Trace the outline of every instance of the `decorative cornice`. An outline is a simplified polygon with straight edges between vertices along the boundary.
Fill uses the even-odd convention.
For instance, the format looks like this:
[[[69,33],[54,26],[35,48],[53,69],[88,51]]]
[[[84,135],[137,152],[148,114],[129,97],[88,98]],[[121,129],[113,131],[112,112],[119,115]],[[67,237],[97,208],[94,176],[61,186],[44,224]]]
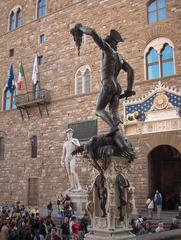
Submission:
[[[146,94],[139,98],[129,100],[125,100],[124,103],[125,106],[127,106],[131,104],[135,104],[142,103],[151,97],[155,94],[159,92],[166,92],[171,93],[178,96],[181,96],[181,90],[179,89],[175,89],[177,88],[167,86],[159,81],[157,85],[150,91]]]

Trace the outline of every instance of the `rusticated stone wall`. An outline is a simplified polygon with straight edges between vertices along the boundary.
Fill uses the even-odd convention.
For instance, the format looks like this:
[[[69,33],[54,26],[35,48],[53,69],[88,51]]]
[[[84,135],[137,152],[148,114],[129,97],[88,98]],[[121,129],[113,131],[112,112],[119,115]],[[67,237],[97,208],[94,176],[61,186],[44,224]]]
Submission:
[[[77,54],[77,50],[69,31],[74,24],[80,22],[96,29],[99,34],[104,37],[109,33],[110,29],[114,28],[121,33],[125,41],[119,45],[118,49],[133,67],[135,71],[135,89],[138,96],[142,96],[156,85],[159,80],[146,81],[144,74],[144,50],[147,44],[153,39],[161,36],[169,38],[174,44],[176,68],[176,76],[161,79],[165,84],[179,88],[181,84],[181,36],[180,19],[181,3],[176,0],[167,1],[167,19],[151,25],[147,25],[147,1],[139,0],[87,0],[77,1],[73,0],[65,1],[47,0],[47,16],[41,19],[36,19],[36,1],[14,0],[0,1],[0,90],[0,133],[5,139],[5,159],[0,161],[0,202],[7,200],[11,202],[19,200],[27,205],[28,187],[28,179],[36,176],[39,180],[39,206],[45,206],[49,200],[56,202],[57,195],[68,188],[68,184],[65,169],[60,166],[60,160],[65,133],[68,123],[96,119],[94,112],[95,111],[96,97],[100,87],[100,51],[91,38],[86,36],[82,45],[80,58]],[[41,87],[51,91],[51,103],[48,107],[49,117],[44,110],[41,118],[36,107],[30,109],[30,120],[26,115],[23,122],[18,110],[3,112],[3,92],[6,84],[9,66],[13,62],[16,79],[18,75],[18,63],[22,60],[26,75],[28,90],[31,91],[32,87],[31,77],[34,58],[36,53],[43,55],[44,61],[40,68]],[[148,188],[147,174],[148,170],[147,161],[147,152],[142,151],[141,144],[151,136],[130,136],[137,151],[138,158],[132,166],[131,180],[136,185],[136,203],[138,208],[144,207]],[[89,64],[92,74],[92,89],[90,94],[76,96],[74,79],[77,69],[84,64]],[[17,5],[21,5],[23,10],[22,21],[22,27],[11,32],[8,31],[8,16],[12,8]],[[90,184],[90,176],[91,166],[84,160],[79,157],[77,167],[82,187]],[[36,159],[31,159],[31,149],[30,138],[33,134],[38,136],[38,155]],[[106,125],[98,118],[98,132],[106,132]],[[119,79],[124,90],[126,86],[126,74],[121,72]],[[45,34],[45,43],[40,45],[38,39],[41,34]],[[9,58],[9,51],[13,47],[15,52],[14,57]],[[22,88],[20,94],[25,92],[25,83]],[[180,132],[174,131],[173,135],[177,136]],[[178,143],[172,142],[173,147]],[[120,103],[120,115],[122,110]]]

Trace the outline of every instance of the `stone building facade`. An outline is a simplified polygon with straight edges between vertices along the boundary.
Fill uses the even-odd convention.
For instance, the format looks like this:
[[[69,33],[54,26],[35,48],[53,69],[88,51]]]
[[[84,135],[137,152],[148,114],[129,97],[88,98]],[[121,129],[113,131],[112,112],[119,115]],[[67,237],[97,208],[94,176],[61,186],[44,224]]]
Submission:
[[[65,139],[65,131],[69,124],[97,120],[98,133],[106,132],[107,127],[101,120],[96,118],[95,113],[96,98],[100,87],[100,51],[91,38],[86,36],[80,50],[80,56],[77,55],[77,50],[69,31],[75,24],[80,22],[96,29],[99,34],[104,37],[114,28],[120,32],[125,41],[118,46],[118,50],[135,70],[135,78],[134,89],[137,95],[130,98],[130,102],[120,102],[120,113],[124,119],[124,131],[134,146],[137,154],[137,158],[130,168],[130,179],[135,188],[136,205],[139,209],[144,208],[146,199],[148,194],[153,194],[156,188],[170,196],[178,192],[172,188],[181,186],[181,179],[178,170],[181,164],[180,152],[181,148],[181,122],[178,103],[181,95],[180,91],[181,85],[181,37],[180,20],[181,2],[174,0],[166,0],[166,18],[151,24],[148,23],[148,7],[152,2],[140,0],[121,1],[115,0],[62,0],[58,1],[52,0],[46,0],[46,14],[42,17],[37,17],[39,1],[11,0],[0,2],[0,32],[0,132],[2,159],[0,163],[0,202],[14,202],[19,200],[25,204],[45,206],[49,200],[56,202],[57,196],[68,188],[67,178],[65,169],[60,165],[60,159],[62,152],[62,146]],[[18,109],[5,111],[4,106],[6,86],[10,64],[14,65],[14,78],[18,79],[18,64],[22,61],[26,76],[27,90],[24,81],[22,89],[18,91],[18,95],[25,94],[26,90],[32,91],[32,82],[31,77],[35,54],[43,57],[43,62],[39,67],[41,88],[50,91],[51,101],[47,108],[43,105],[40,112],[37,104],[28,108],[29,118],[26,111],[22,109],[23,119]],[[174,75],[147,80],[146,67],[147,46],[156,38],[159,44],[164,38],[167,43],[171,42],[174,53]],[[148,112],[147,120],[128,119],[126,107],[156,96],[160,91],[164,94],[171,92],[177,99],[177,106],[173,104],[154,109],[154,101]],[[77,94],[75,84],[76,74],[79,68],[83,69],[87,65],[90,71],[91,87],[90,93],[84,92]],[[86,160],[78,157],[77,170],[79,174],[81,184],[85,189],[90,183],[90,175],[91,167]],[[21,9],[21,26],[10,31],[12,9]],[[31,153],[32,146],[31,142],[32,136],[37,136],[37,157],[32,158]],[[126,89],[126,74],[122,72],[119,77],[122,89]],[[44,35],[44,43],[40,44],[40,35]],[[10,49],[14,49],[14,55],[10,57]],[[173,111],[167,109],[176,109],[177,113]],[[168,97],[168,102],[172,100]]]

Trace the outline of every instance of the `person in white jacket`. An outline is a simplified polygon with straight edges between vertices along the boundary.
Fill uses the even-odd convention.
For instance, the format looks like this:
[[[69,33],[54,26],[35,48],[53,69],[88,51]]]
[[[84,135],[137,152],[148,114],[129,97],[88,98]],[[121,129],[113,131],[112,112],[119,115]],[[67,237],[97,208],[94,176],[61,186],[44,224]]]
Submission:
[[[146,203],[148,214],[148,218],[151,219],[153,218],[153,214],[154,204],[154,200],[149,196],[147,199]]]

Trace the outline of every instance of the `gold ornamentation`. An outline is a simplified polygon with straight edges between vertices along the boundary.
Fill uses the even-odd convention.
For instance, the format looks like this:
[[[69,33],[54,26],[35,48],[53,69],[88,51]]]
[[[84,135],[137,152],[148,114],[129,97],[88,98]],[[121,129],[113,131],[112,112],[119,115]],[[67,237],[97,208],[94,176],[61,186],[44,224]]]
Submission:
[[[163,93],[159,93],[155,96],[154,103],[154,107],[155,109],[160,110],[165,109],[167,107],[169,100],[168,102],[168,97]]]

